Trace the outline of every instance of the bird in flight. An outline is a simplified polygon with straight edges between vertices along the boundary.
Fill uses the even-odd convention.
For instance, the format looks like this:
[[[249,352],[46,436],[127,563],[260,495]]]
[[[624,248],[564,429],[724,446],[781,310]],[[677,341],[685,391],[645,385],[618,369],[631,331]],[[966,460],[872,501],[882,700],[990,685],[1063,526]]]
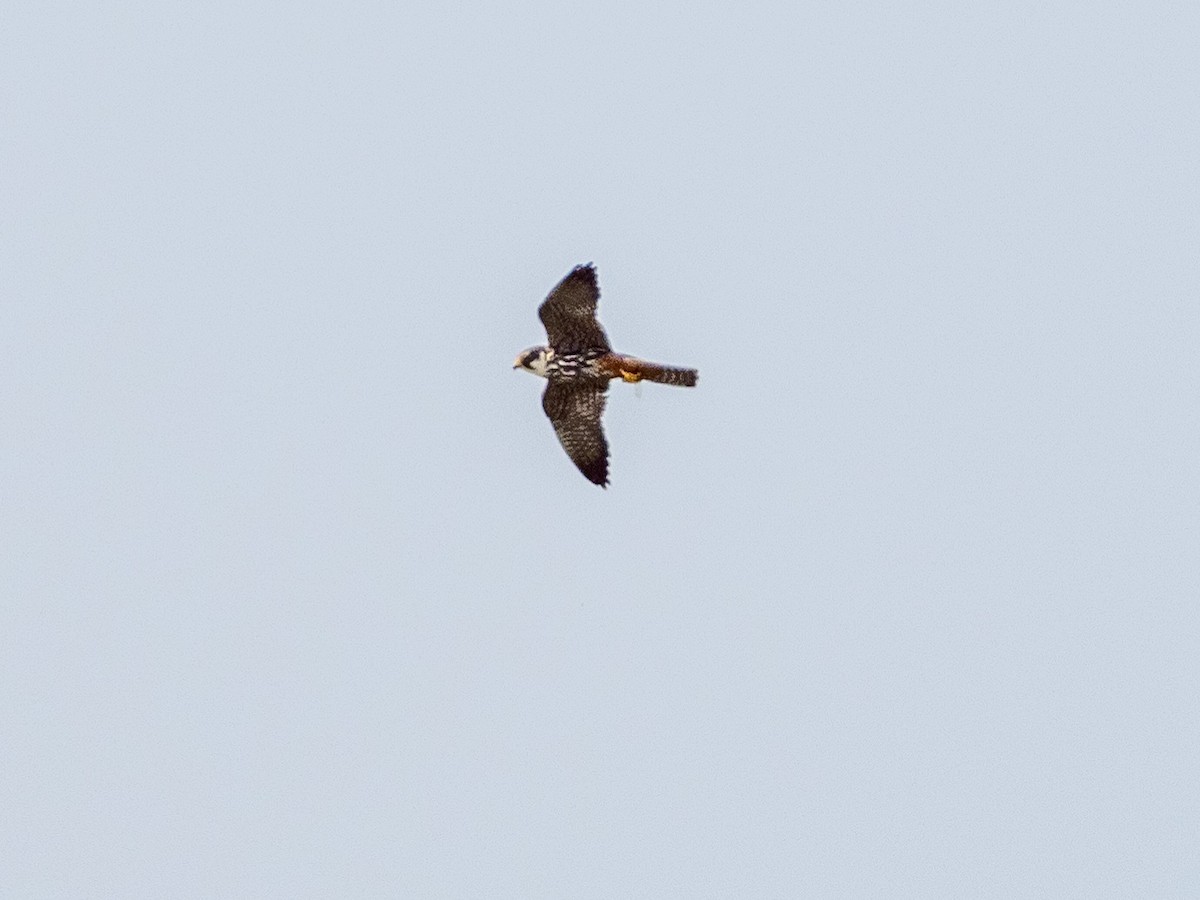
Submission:
[[[549,380],[541,402],[566,453],[588,480],[605,488],[608,482],[608,447],[601,423],[609,381],[618,378],[631,383],[643,381],[690,387],[697,384],[698,370],[661,365],[613,352],[596,315],[599,290],[593,264],[575,266],[554,288],[537,310],[548,336],[548,345],[529,348],[516,357],[513,368],[521,368]]]

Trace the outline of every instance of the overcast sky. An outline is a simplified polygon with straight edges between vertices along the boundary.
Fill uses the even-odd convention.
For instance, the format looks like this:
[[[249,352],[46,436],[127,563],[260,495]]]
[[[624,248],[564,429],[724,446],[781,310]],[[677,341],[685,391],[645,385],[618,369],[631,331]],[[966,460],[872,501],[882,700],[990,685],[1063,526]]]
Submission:
[[[1200,13],[1194,3],[427,3],[122,3],[7,3],[0,19],[0,885],[4,897],[886,898],[1200,897],[1200,181]],[[698,389],[614,384],[607,413],[612,487],[587,483],[562,452],[540,407],[541,381],[510,369],[516,351],[544,340],[535,308],[559,277],[586,260],[599,269],[602,319],[616,349],[701,370]]]

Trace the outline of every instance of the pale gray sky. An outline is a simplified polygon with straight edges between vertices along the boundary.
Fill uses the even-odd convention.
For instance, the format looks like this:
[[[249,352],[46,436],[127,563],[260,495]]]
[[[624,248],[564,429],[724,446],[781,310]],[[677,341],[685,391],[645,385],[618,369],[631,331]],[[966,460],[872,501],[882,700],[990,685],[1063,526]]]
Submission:
[[[0,17],[0,809],[0,892],[6,897],[913,897],[1194,897],[1200,895],[1200,376],[1199,10],[1191,3],[821,4],[164,4],[123,3],[9,3]],[[609,405],[612,488],[590,486],[564,457],[539,406],[541,383],[509,368],[517,350],[543,340],[535,306],[574,263],[597,262],[603,321],[619,349],[702,370],[697,391],[615,385]]]

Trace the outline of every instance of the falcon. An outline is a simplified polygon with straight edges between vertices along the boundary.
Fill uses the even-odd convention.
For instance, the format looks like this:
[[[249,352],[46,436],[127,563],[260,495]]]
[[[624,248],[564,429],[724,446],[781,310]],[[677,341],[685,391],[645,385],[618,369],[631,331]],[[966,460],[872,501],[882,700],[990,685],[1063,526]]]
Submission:
[[[541,403],[564,450],[587,480],[606,488],[608,481],[608,446],[601,423],[609,381],[617,378],[630,383],[645,381],[694,388],[699,374],[696,369],[667,366],[612,352],[606,333],[596,318],[599,289],[593,264],[577,265],[555,286],[537,311],[547,333],[548,345],[529,348],[518,355],[513,365],[548,380]]]

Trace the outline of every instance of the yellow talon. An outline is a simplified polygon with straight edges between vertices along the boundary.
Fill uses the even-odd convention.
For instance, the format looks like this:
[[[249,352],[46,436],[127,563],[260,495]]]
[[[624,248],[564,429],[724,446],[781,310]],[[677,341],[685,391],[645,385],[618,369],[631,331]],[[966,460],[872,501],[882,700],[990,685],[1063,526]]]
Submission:
[[[624,381],[628,383],[635,383],[642,380],[642,376],[639,374],[620,369],[620,374]]]

